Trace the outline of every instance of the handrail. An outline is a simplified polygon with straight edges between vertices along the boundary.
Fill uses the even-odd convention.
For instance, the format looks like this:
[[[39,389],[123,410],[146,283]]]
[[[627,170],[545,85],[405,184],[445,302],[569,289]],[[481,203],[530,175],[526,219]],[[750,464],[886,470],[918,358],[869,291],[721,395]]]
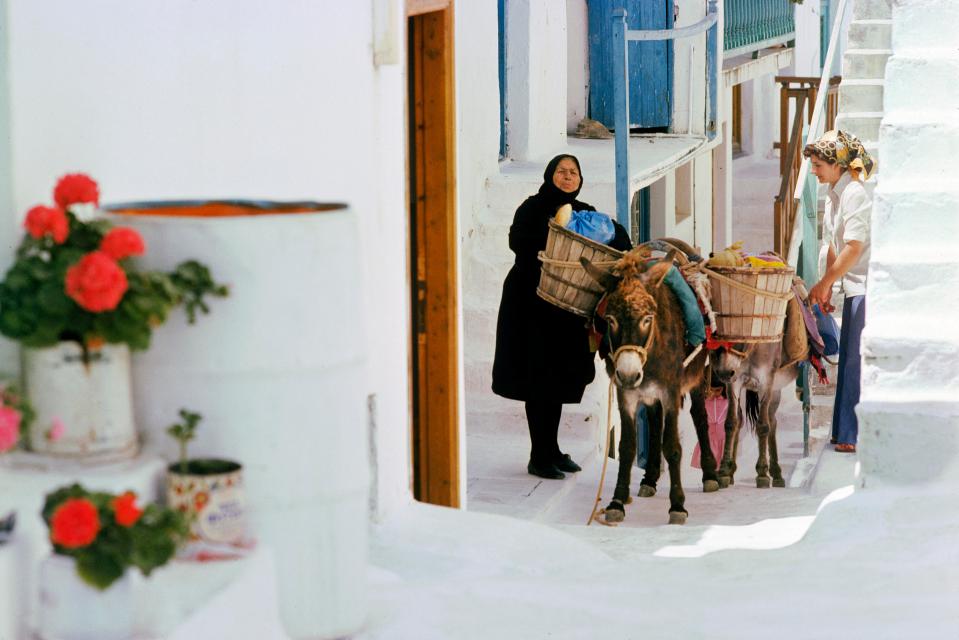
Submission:
[[[797,174],[798,157],[802,143],[802,125],[804,117],[805,103],[808,98],[808,93],[804,92],[799,94],[795,104],[795,113],[788,142],[780,148],[780,153],[787,152],[784,158],[784,170],[781,179],[780,189],[775,199],[774,216],[774,251],[781,256],[786,245],[785,231],[792,222],[796,213],[795,202],[788,199],[792,188],[794,187]]]
[[[628,42],[639,40],[663,40],[707,34],[707,72],[706,93],[707,104],[706,119],[713,118],[707,125],[707,133],[711,139],[716,134],[709,131],[709,126],[715,127],[716,92],[718,85],[718,70],[720,65],[716,65],[716,39],[718,27],[718,0],[707,0],[707,13],[705,18],[693,25],[676,29],[662,30],[630,30],[626,28],[626,11],[623,7],[612,10],[613,96],[615,138],[616,220],[627,229],[631,229],[629,210],[630,201],[629,192],[629,123]],[[711,71],[717,78],[709,78]]]
[[[834,21],[828,50],[823,67],[818,91],[810,123],[806,140],[816,138],[820,135],[820,131],[823,108],[828,93],[829,81],[844,16],[848,4],[847,0],[841,0]],[[797,267],[801,234],[797,232],[797,228],[801,223],[801,216],[794,216],[793,225],[789,238],[789,249],[787,255],[787,262],[790,266]],[[800,168],[793,196],[796,210],[799,209],[804,187],[810,171],[810,163],[808,159],[804,159]]]

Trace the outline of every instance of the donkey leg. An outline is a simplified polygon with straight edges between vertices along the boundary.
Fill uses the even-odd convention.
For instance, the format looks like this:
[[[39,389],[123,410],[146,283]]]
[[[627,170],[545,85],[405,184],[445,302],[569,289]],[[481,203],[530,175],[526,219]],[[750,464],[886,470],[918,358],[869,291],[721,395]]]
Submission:
[[[770,428],[768,413],[769,400],[767,391],[760,400],[760,405],[759,422],[756,428],[756,432],[759,448],[756,470],[757,474],[756,485],[759,488],[769,488],[772,484],[768,473],[769,469],[768,458],[768,444]]]
[[[646,411],[649,430],[649,445],[648,458],[644,476],[641,480],[638,497],[651,497],[655,495],[657,482],[661,474],[661,468],[663,433],[663,412],[662,407],[658,402],[652,406],[648,406]]]
[[[619,463],[616,487],[612,499],[605,509],[605,520],[611,523],[622,522],[625,517],[625,505],[629,500],[629,487],[632,469],[635,459],[637,446],[635,416],[636,401],[622,392],[619,407],[622,427],[619,448]]]
[[[771,392],[771,396],[769,404],[768,415],[770,426],[769,437],[769,451],[770,473],[772,477],[772,485],[775,487],[785,487],[785,482],[782,475],[782,471],[778,461],[778,451],[776,435],[777,431],[777,422],[776,415],[781,399],[781,390],[776,390]]]
[[[690,412],[694,424],[701,453],[700,458],[704,492],[713,492],[718,490],[720,486],[718,480],[715,455],[712,450],[708,432],[709,428],[708,419],[705,406],[705,393],[703,387],[696,387],[690,391]]]
[[[718,471],[718,480],[721,488],[726,488],[732,484],[735,471],[735,444],[739,427],[739,418],[737,410],[739,402],[733,385],[726,384],[726,394],[728,401],[728,407],[724,425],[726,435],[721,465]]]
[[[664,409],[663,451],[668,464],[670,479],[670,497],[669,524],[685,524],[689,513],[684,509],[685,496],[682,486],[680,465],[682,453],[678,430],[678,418],[677,413],[679,404],[677,400],[670,409]]]

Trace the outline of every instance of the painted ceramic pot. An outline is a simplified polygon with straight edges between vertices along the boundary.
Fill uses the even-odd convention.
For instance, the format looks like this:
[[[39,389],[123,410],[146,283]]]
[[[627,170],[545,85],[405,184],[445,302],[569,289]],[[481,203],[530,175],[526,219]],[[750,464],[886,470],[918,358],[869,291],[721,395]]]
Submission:
[[[138,450],[137,435],[134,425],[131,384],[131,364],[129,347],[122,344],[107,344],[85,355],[77,342],[64,341],[47,348],[27,348],[23,350],[23,367],[26,395],[37,413],[28,435],[28,446],[33,452],[67,457],[91,459],[120,459],[134,456]]]
[[[241,465],[233,461],[216,459],[193,459],[186,462],[185,470],[179,462],[168,466],[167,487],[167,505],[191,516],[191,535],[193,539],[222,544],[237,544],[243,541],[246,534],[246,501]]]

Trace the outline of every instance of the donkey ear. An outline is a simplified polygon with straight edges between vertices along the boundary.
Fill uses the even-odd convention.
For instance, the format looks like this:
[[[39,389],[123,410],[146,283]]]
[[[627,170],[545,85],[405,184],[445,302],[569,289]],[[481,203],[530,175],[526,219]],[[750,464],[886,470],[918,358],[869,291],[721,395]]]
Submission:
[[[606,271],[594,265],[586,258],[580,256],[580,262],[589,276],[599,284],[607,291],[611,291],[618,286],[622,278],[609,271]]]
[[[663,260],[650,267],[641,277],[642,281],[645,287],[649,290],[653,289],[659,286],[669,272],[673,265],[671,260]]]

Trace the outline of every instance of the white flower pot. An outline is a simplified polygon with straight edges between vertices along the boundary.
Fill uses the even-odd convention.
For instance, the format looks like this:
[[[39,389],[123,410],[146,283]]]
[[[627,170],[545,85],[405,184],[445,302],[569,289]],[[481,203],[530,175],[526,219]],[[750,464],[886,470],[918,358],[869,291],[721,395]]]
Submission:
[[[23,352],[26,393],[37,414],[29,432],[28,448],[39,453],[77,458],[114,459],[133,457],[138,447],[133,418],[130,353],[126,345],[107,344],[90,353],[89,362],[84,362],[81,346],[76,342],[64,341],[52,347],[36,349],[26,347]],[[55,440],[48,436],[56,420],[62,422],[64,428],[62,436]]]
[[[74,558],[54,554],[41,561],[38,584],[40,600],[38,635],[43,640],[125,640],[133,636],[135,619],[133,585],[129,571],[103,591],[99,590],[83,581],[77,573]]]

